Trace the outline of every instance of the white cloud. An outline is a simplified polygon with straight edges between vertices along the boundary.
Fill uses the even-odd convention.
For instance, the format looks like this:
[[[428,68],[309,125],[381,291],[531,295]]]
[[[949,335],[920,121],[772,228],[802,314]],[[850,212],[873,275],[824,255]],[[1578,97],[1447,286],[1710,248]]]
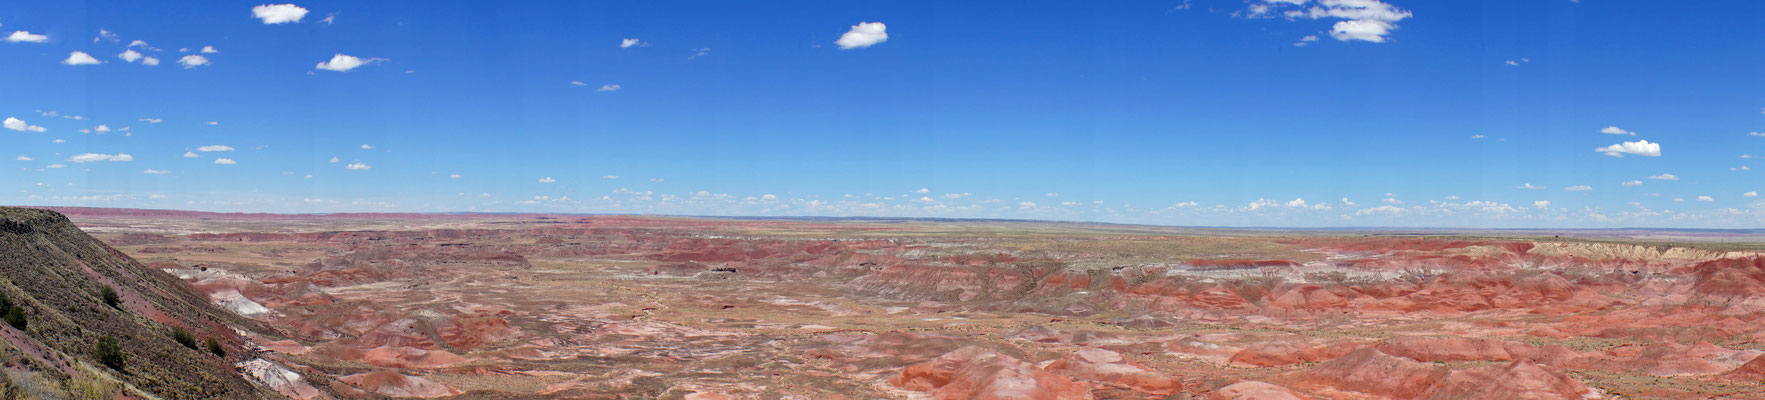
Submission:
[[[206,125],[215,126],[219,125],[219,122],[217,121],[210,121],[205,123]]]
[[[1183,208],[1194,207],[1199,205],[1199,203],[1192,201],[1187,201],[1185,202],[1180,202],[1172,205],[1172,207]]]
[[[1284,204],[1288,207],[1295,207],[1300,208],[1307,207],[1307,202],[1302,198],[1297,198]]]
[[[179,59],[178,63],[187,69],[202,66],[210,65],[210,61],[206,57],[198,55],[186,55]]]
[[[1357,206],[1357,203],[1354,202],[1345,197],[1341,199],[1341,202],[1344,206],[1351,207]]]
[[[1712,202],[1715,200],[1710,196],[1697,196],[1696,200],[1702,202]]]
[[[1516,189],[1535,190],[1544,190],[1549,188],[1546,186],[1536,186],[1529,183],[1525,183],[1525,184],[1515,187]]]
[[[1,125],[6,129],[24,132],[45,132],[46,128],[40,126],[30,125],[24,121],[13,117],[7,117]]]
[[[949,193],[942,196],[947,199],[958,199],[966,197],[972,196],[972,193],[963,192],[965,193]]]
[[[214,164],[223,165],[237,165],[236,161],[228,158],[217,158],[214,162]]]
[[[1675,175],[1668,173],[1652,176],[1647,177],[1648,179],[1659,180],[1677,181],[1681,179]]]
[[[664,179],[662,178],[651,178],[650,181],[654,183],[660,183],[664,181]]]
[[[148,169],[143,171],[144,174],[155,174],[159,175],[170,174],[171,171],[164,170]]]
[[[113,130],[105,124],[101,124],[96,127],[92,130],[99,133],[105,133],[110,132]]]
[[[1625,130],[1615,126],[1608,126],[1608,127],[1601,129],[1600,133],[1606,134],[1617,135],[1625,135],[1634,136],[1637,134],[1634,132]]]
[[[346,165],[345,169],[354,170],[368,170],[372,168],[370,165],[361,162],[357,162]]]
[[[24,42],[33,43],[43,43],[48,41],[47,35],[35,34],[22,30],[20,31],[16,31],[6,37],[4,41],[16,43]]]
[[[1378,43],[1385,42],[1392,31],[1399,27],[1394,23],[1412,17],[1411,13],[1378,0],[1320,0],[1306,9],[1307,0],[1264,0],[1259,3],[1252,3],[1244,16],[1252,18],[1266,18],[1275,16],[1276,9],[1288,9],[1280,14],[1289,19],[1339,19],[1330,30],[1330,36],[1340,41],[1357,40]],[[1295,45],[1302,45],[1307,41],[1303,39]]]
[[[888,38],[886,31],[886,25],[880,22],[861,22],[860,24],[852,26],[850,30],[842,35],[835,43],[842,49],[866,48],[879,43],[885,42]]]
[[[160,64],[160,60],[158,58],[149,56],[150,57],[144,57],[141,62],[142,65],[151,66],[156,66]]]
[[[373,146],[368,144],[364,144],[359,147],[364,150],[368,150],[375,149],[375,146]]]
[[[621,177],[617,175],[605,175],[601,178],[610,180],[614,179],[618,179]]]
[[[597,91],[602,92],[615,91],[619,90],[623,87],[618,84],[606,84],[597,89]]]
[[[1742,194],[1742,197],[1752,198],[1753,197],[1757,197],[1758,193],[1755,191],[1750,191]]]
[[[347,71],[372,63],[384,61],[386,59],[374,58],[362,58],[339,53],[335,53],[332,59],[316,64],[317,69],[341,72]]]
[[[141,118],[143,119],[139,119],[139,121],[148,122],[146,123],[153,124],[157,124],[163,122],[163,120],[162,119],[150,118]]]
[[[204,152],[222,152],[235,151],[236,149],[230,146],[224,145],[210,145],[206,146],[202,146],[197,149],[197,151]]]
[[[458,179],[462,178],[462,175],[458,174],[452,174],[448,177],[451,179]]]
[[[84,52],[78,51],[74,51],[69,53],[68,57],[62,61],[63,64],[70,65],[88,65],[101,64],[103,62]]]
[[[46,166],[46,168],[55,169],[61,168],[65,168],[67,166],[64,164],[51,164]]]
[[[929,188],[922,188],[914,191],[912,192],[920,194],[930,193],[930,192]]]
[[[629,48],[635,46],[639,46],[644,44],[640,39],[634,38],[623,38],[619,46],[621,48]]]
[[[185,158],[193,158],[200,157],[200,155],[194,152],[188,152],[188,151],[182,156]]]
[[[1487,137],[1487,136],[1480,134],[1475,134],[1470,136],[1471,139],[1483,139]]]
[[[1549,201],[1541,200],[1533,203],[1535,208],[1548,208],[1551,203]]]
[[[30,157],[29,157],[21,155],[14,160],[21,161],[31,161],[34,160]]]
[[[576,86],[585,86],[589,85],[584,82],[580,81],[571,81],[570,84]]]
[[[1652,143],[1646,140],[1640,140],[1633,142],[1624,142],[1604,147],[1593,149],[1597,152],[1603,153],[1609,156],[1622,158],[1626,154],[1637,155],[1651,157],[1657,157],[1661,155],[1661,146],[1657,143]]]
[[[1765,132],[1749,132],[1748,135],[1753,136],[1765,137]]]
[[[103,161],[120,162],[132,161],[133,159],[131,155],[124,153],[110,154],[86,153],[71,157],[66,161],[77,163],[87,163]]]
[[[557,181],[556,180],[550,177],[545,177],[538,180],[539,183],[554,183]]]
[[[1578,186],[1573,186],[1565,188],[1565,190],[1572,191],[1589,191],[1594,189],[1590,186],[1584,185],[1576,185]]]
[[[204,46],[199,52],[207,54],[220,53],[215,47],[211,46]]]
[[[128,48],[141,47],[141,48],[153,50],[153,47],[143,40],[132,40],[127,46]]]
[[[122,53],[118,54],[119,58],[131,63],[135,62],[139,60],[145,56],[133,49],[129,49]]]
[[[1639,186],[1643,185],[1643,181],[1639,180],[1631,180],[1627,181],[1621,182],[1621,186],[1628,187],[1632,187]]]
[[[268,5],[260,5],[252,8],[253,17],[262,20],[264,24],[277,24],[293,22],[298,22],[308,13],[307,9],[291,4],[272,4]]]

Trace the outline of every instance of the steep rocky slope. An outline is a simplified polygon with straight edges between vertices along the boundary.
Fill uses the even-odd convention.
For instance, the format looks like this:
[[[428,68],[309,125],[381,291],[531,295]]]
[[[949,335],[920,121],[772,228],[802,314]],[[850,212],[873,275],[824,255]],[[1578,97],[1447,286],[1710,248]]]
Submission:
[[[254,384],[237,372],[233,362],[248,360],[240,332],[269,332],[255,322],[220,309],[173,276],[145,266],[88,236],[59,213],[37,209],[0,208],[0,293],[20,317],[0,327],[0,361],[5,372],[0,391],[24,398],[94,398],[131,397],[177,399],[230,399],[281,398],[277,394]],[[102,357],[99,342],[114,338],[121,357]],[[190,332],[189,340],[182,344],[175,338],[174,330]],[[221,356],[207,347],[206,339],[214,339]]]

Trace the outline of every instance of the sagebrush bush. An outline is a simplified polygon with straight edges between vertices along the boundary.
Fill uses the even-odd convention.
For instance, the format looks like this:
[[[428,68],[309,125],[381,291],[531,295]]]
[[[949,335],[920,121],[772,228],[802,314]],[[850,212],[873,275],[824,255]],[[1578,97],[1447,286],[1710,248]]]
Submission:
[[[188,331],[180,327],[174,327],[172,333],[173,340],[186,348],[193,349],[197,349],[197,344],[193,335]]]
[[[105,304],[113,308],[118,308],[121,301],[120,297],[114,288],[109,286],[104,286],[101,290],[101,296]]]
[[[206,347],[209,352],[219,357],[225,357],[226,352],[217,339],[211,337],[206,340]]]
[[[100,362],[111,369],[121,371],[125,364],[125,357],[116,338],[109,336],[102,336],[97,342],[94,354]]]

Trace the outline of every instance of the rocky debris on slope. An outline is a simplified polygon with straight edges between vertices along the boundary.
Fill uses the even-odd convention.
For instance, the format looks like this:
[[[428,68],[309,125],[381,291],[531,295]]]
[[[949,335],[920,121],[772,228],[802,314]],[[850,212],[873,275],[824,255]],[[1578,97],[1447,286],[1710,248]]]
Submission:
[[[984,348],[971,346],[962,348],[926,362],[908,367],[889,381],[892,385],[908,390],[928,392],[936,399],[943,400],[968,399],[981,400],[1058,400],[1091,399],[1088,388],[1065,377],[1046,371],[1019,359]]]
[[[1294,365],[1309,362],[1320,362],[1336,358],[1358,349],[1362,346],[1357,343],[1347,342],[1324,345],[1314,345],[1305,343],[1285,342],[1266,342],[1246,347],[1232,355],[1229,361],[1234,364],[1258,367],[1270,367]]]
[[[1116,352],[1097,348],[1085,348],[1051,363],[1045,369],[1051,372],[1075,378],[1106,383],[1131,388],[1145,393],[1161,395],[1170,395],[1182,389],[1183,385],[1175,379],[1144,367]]]
[[[275,396],[272,390],[252,384],[225,358],[179,344],[171,333],[174,328],[185,329],[198,338],[214,338],[231,359],[243,361],[247,356],[240,351],[244,340],[237,332],[268,334],[273,331],[218,307],[172,275],[143,265],[85,234],[61,215],[47,210],[0,208],[0,292],[13,304],[21,306],[30,329],[21,332],[4,326],[4,339],[18,348],[35,349],[37,356],[56,365],[84,364],[106,369],[93,350],[102,337],[116,338],[122,361],[107,363],[116,377],[134,389],[149,392],[152,396],[167,399],[255,398]],[[86,373],[49,365],[32,364],[32,369],[47,369],[70,379]],[[110,306],[102,294],[107,287],[114,291],[115,306]]]

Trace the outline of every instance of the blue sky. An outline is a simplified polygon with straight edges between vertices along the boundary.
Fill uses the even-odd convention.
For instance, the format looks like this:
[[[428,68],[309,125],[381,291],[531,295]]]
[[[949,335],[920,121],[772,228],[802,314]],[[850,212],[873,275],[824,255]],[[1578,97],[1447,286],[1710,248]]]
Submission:
[[[266,212],[441,212],[462,211],[1020,218],[1230,226],[1755,227],[1765,224],[1765,206],[1754,193],[1765,186],[1751,166],[1765,147],[1765,47],[1755,35],[1765,2],[1731,1],[1699,3],[1544,0],[1459,2],[1387,0],[1180,0],[1148,2],[765,2],[513,2],[493,6],[462,2],[143,3],[115,1],[10,3],[0,9],[0,74],[8,77],[0,104],[0,163],[0,203]]]

